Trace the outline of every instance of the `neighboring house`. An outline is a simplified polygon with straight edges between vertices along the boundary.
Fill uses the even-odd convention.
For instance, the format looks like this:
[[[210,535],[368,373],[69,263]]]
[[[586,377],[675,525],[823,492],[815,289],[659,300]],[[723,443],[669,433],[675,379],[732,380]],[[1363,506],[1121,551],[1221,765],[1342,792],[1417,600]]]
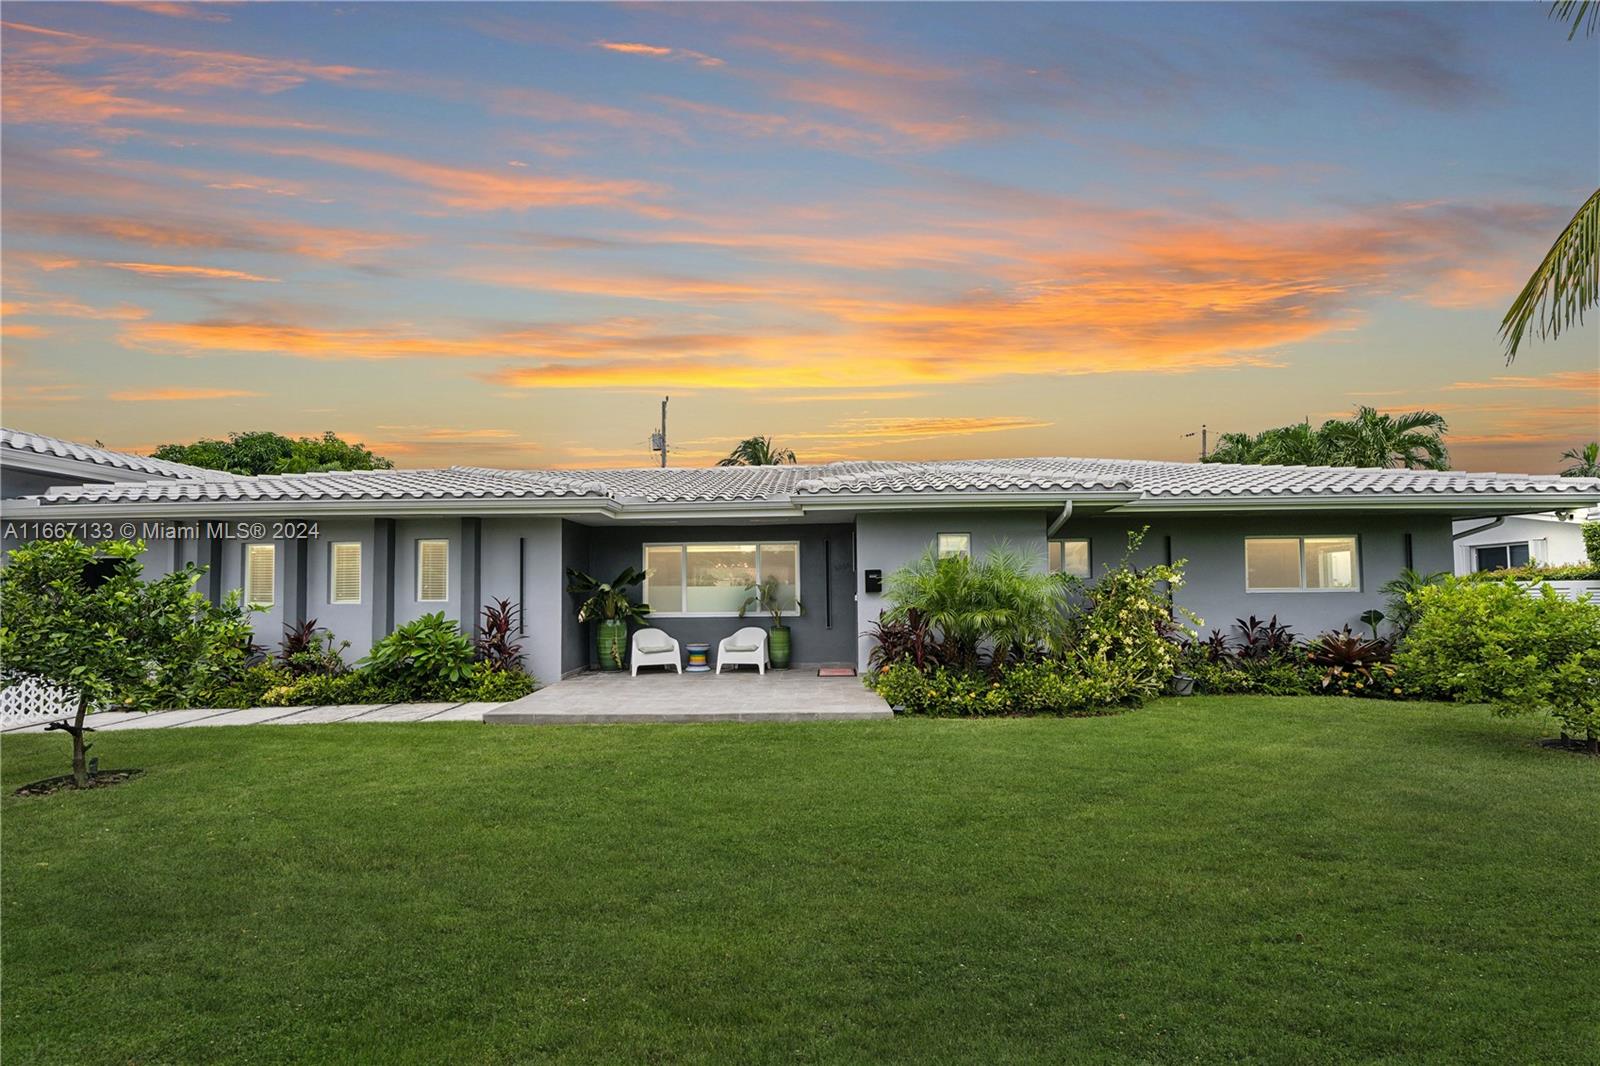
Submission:
[[[1238,617],[1276,615],[1302,635],[1350,624],[1385,600],[1379,587],[1407,565],[1428,572],[1452,567],[1452,520],[1578,508],[1600,503],[1600,480],[1509,475],[1041,458],[937,462],[847,462],[821,466],[574,470],[393,470],[82,486],[6,504],[7,519],[135,523],[146,540],[152,573],[193,561],[211,567],[205,587],[216,598],[236,588],[261,607],[258,638],[273,644],[285,623],[314,618],[361,653],[399,624],[437,610],[473,629],[483,603],[502,596],[522,605],[525,655],[531,672],[547,680],[589,665],[590,641],[565,590],[568,567],[608,579],[629,565],[651,569],[644,593],[656,625],[684,641],[714,641],[734,630],[748,581],[775,574],[804,610],[790,617],[797,663],[863,662],[871,646],[861,634],[884,607],[883,578],[928,550],[982,554],[1003,543],[1033,555],[1039,566],[1091,575],[1122,557],[1129,531],[1148,527],[1136,563],[1187,559],[1187,577],[1175,600],[1225,631]]]
[[[75,486],[90,483],[142,482],[156,480],[219,480],[232,478],[227,473],[100,448],[33,433],[0,428],[0,500],[43,493],[56,486]]]
[[[1582,564],[1588,560],[1582,530],[1586,517],[1582,510],[1575,512],[1551,512],[1454,523],[1455,552],[1453,570],[1457,574],[1503,569],[1531,563],[1547,565]]]

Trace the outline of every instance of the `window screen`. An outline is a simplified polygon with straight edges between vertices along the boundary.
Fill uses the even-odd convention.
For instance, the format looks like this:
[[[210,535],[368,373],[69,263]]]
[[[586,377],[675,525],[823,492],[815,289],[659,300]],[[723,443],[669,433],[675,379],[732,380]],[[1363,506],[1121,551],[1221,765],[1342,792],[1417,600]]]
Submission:
[[[362,556],[360,542],[337,542],[330,545],[330,602],[336,604],[358,604],[361,599]]]

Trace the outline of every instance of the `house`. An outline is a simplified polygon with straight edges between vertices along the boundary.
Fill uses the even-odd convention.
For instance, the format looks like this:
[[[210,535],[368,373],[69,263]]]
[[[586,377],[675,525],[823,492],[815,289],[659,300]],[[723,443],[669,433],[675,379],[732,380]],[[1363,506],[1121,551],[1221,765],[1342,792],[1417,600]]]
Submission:
[[[1458,574],[1504,569],[1530,563],[1557,566],[1585,563],[1588,558],[1583,536],[1583,526],[1588,516],[1580,510],[1497,517],[1492,519],[1456,522],[1454,530],[1455,553],[1453,571]]]
[[[0,428],[0,499],[9,499],[46,492],[53,486],[106,483],[182,480],[206,481],[228,479],[234,475],[218,471],[100,448],[39,434]]]
[[[1040,566],[1089,576],[1122,557],[1129,531],[1147,529],[1136,563],[1187,560],[1187,579],[1176,602],[1224,630],[1238,617],[1276,615],[1303,635],[1351,624],[1385,600],[1379,587],[1406,566],[1426,571],[1452,568],[1452,521],[1574,509],[1600,503],[1600,480],[1405,470],[1238,466],[1126,460],[1023,458],[976,461],[846,462],[817,466],[547,470],[439,469],[131,481],[60,488],[4,505],[7,533],[25,533],[34,521],[111,523],[148,541],[147,566],[157,573],[191,562],[210,566],[204,589],[217,598],[236,588],[259,607],[258,635],[270,644],[285,624],[313,617],[363,654],[374,640],[424,613],[442,611],[471,630],[485,601],[503,596],[521,604],[527,667],[547,681],[590,664],[590,641],[565,590],[568,567],[608,578],[629,565],[651,570],[644,592],[658,626],[684,641],[713,641],[735,629],[746,582],[775,574],[803,610],[790,612],[797,663],[863,663],[871,645],[861,634],[884,607],[883,578],[928,550],[980,555],[1003,543],[1031,554]]]

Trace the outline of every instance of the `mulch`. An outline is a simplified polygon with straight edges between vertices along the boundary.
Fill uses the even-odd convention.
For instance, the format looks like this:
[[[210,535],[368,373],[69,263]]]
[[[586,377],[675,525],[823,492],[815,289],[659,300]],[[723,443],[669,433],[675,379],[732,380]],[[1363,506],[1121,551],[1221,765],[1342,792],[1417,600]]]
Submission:
[[[21,786],[13,792],[18,796],[46,796],[58,792],[79,790],[71,773],[38,781]],[[145,771],[138,769],[127,770],[103,770],[93,775],[83,790],[111,787],[141,775]]]

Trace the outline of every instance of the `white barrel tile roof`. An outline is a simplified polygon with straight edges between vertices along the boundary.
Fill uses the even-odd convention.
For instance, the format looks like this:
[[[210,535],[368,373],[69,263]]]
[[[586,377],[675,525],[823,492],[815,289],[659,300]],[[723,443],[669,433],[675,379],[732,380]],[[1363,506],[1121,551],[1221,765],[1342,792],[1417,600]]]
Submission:
[[[25,452],[77,461],[128,472],[191,480],[228,480],[235,476],[225,472],[116,451],[25,431],[0,428],[0,455],[6,451]]]

